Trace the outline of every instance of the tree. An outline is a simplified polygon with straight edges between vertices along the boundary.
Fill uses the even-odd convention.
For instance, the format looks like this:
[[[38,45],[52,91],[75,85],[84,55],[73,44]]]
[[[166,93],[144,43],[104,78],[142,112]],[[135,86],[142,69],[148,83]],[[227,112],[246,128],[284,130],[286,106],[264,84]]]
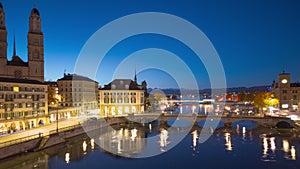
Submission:
[[[240,92],[238,95],[239,101],[246,102],[253,102],[255,97],[255,93],[254,92],[248,93],[244,92]]]
[[[276,98],[272,92],[259,92],[261,93],[257,93],[257,94],[254,98],[254,106],[255,106],[259,109],[260,113],[263,113],[263,108],[268,108],[270,106],[274,106],[279,104],[279,100]]]

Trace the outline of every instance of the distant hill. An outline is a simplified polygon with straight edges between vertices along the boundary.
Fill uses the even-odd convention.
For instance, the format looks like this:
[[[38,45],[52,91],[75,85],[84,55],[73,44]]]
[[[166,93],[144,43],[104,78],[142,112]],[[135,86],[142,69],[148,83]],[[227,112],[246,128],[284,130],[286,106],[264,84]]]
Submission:
[[[268,91],[270,90],[270,86],[255,86],[251,87],[237,87],[227,88],[227,93],[233,93],[246,92],[261,91],[259,92]],[[171,94],[180,95],[180,91],[181,90],[172,88],[166,89],[160,89],[154,88],[156,89],[148,88],[148,92],[151,93],[152,90],[160,90],[164,92],[165,94],[169,95]],[[211,93],[211,89],[203,89],[198,91],[200,92],[198,93],[203,94],[209,94]],[[186,93],[190,93],[192,94],[196,92],[195,90],[189,89],[181,89]],[[221,89],[217,89],[216,88],[217,92],[219,92],[224,91]]]

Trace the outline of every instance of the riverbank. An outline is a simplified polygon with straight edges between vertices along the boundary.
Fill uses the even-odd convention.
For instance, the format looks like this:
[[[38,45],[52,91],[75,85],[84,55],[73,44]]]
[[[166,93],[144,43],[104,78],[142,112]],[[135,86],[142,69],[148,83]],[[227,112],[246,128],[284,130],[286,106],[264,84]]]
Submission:
[[[55,129],[46,132],[42,134],[36,134],[29,137],[26,137],[15,140],[10,141],[8,145],[0,147],[0,159],[6,158],[20,154],[27,153],[25,152],[39,151],[60,144],[67,142],[70,138],[84,134],[100,128],[122,123],[125,123],[129,121],[126,117],[116,117],[110,118],[91,119],[83,123],[79,124],[81,122],[75,121],[71,122],[78,124],[65,127],[60,127],[58,133]],[[269,134],[277,134],[281,135],[286,133],[283,132],[273,132]],[[196,129],[201,130],[201,127],[195,126],[191,129]],[[294,133],[299,130],[295,129]],[[231,128],[230,130],[236,130]],[[165,127],[168,128],[168,126]],[[71,124],[73,123],[68,123]],[[224,129],[219,129],[222,130]]]
[[[101,128],[116,124],[127,122],[127,119],[124,117],[118,117],[114,118],[103,118],[96,120],[90,120],[85,122],[81,124],[74,125],[63,128],[59,128],[58,132],[55,130],[48,131],[48,133],[38,134],[28,137],[21,138],[7,142],[1,143],[6,146],[0,147],[0,159],[6,158],[20,154],[26,153],[27,152],[38,151],[60,144],[66,142],[70,138]]]

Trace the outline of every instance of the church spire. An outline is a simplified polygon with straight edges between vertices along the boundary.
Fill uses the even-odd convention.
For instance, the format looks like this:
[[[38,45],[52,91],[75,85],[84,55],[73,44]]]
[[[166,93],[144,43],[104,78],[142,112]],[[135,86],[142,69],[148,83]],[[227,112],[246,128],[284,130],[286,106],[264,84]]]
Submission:
[[[14,43],[13,52],[13,56],[16,56],[16,45],[15,34],[14,37]]]
[[[135,71],[134,82],[137,83],[136,68],[135,67]]]

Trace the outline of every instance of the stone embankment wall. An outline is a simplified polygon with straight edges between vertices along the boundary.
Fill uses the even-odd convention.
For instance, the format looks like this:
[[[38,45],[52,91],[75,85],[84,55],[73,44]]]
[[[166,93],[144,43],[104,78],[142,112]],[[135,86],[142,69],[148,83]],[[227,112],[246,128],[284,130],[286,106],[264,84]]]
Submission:
[[[66,142],[68,139],[85,133],[91,131],[104,127],[111,125],[127,122],[127,119],[123,117],[119,117],[117,118],[113,118],[101,119],[90,121],[88,121],[85,123],[76,127],[70,127],[70,128],[63,131],[59,131],[58,133],[55,132],[51,134],[46,136],[42,136],[28,141],[0,148],[0,159],[2,159],[16,155],[24,153],[31,151],[37,151],[48,148],[52,146]]]
[[[33,151],[40,143],[42,139],[42,137],[38,138],[28,141],[17,144],[4,147],[0,149],[0,159],[6,158],[12,156],[19,154],[21,154],[29,151]]]

